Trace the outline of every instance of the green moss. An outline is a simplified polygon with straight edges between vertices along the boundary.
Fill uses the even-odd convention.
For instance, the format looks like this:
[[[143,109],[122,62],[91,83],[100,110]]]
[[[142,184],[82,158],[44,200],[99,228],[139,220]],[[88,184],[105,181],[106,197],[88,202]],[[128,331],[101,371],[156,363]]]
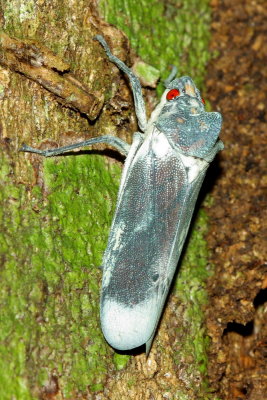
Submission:
[[[139,78],[144,82],[146,86],[155,87],[160,77],[159,71],[155,68],[141,61],[134,65],[134,71]]]
[[[188,0],[173,2],[160,2],[156,0],[140,0],[137,7],[135,2],[122,0],[102,0],[100,4],[101,8],[106,20],[122,30],[130,40],[131,44],[138,54],[146,63],[150,64],[161,72],[163,80],[166,79],[170,71],[169,66],[174,64],[178,67],[179,75],[190,75],[201,88],[205,74],[206,64],[210,56],[208,51],[210,14],[209,0]]]
[[[108,229],[115,206],[120,168],[114,164],[107,169],[101,156],[81,155],[45,161],[44,171],[47,196],[43,197],[40,187],[34,187],[30,199],[23,185],[11,186],[9,181],[10,169],[2,157],[1,180],[1,200],[4,204],[4,214],[1,220],[0,247],[0,254],[4,259],[5,263],[0,272],[1,281],[5,283],[0,294],[1,319],[0,340],[0,376],[4,384],[0,385],[0,399],[8,399],[15,397],[21,399],[32,399],[28,388],[35,385],[45,386],[49,374],[55,367],[61,373],[60,384],[67,399],[75,389],[84,392],[88,386],[92,392],[102,389],[108,366],[105,354],[111,351],[105,343],[99,325],[98,306],[101,272],[97,266],[101,264],[101,260],[107,238]]]
[[[2,400],[13,398],[25,400],[33,398],[29,388],[45,386],[51,372],[56,367],[64,398],[75,398],[74,390],[85,392],[88,387],[92,391],[102,390],[109,367],[109,361],[112,351],[104,341],[99,327],[98,304],[101,272],[96,266],[100,265],[115,204],[118,185],[119,168],[113,165],[107,169],[105,162],[100,156],[59,157],[55,160],[46,160],[44,168],[44,191],[34,185],[30,195],[23,184],[12,186],[12,167],[2,158],[0,198],[4,205],[0,221],[0,256],[5,264],[0,271],[1,282],[6,282],[0,293],[0,357],[0,396]],[[102,7],[108,21],[121,28],[129,37],[132,45],[145,62],[160,70],[164,79],[168,76],[170,63],[178,66],[180,75],[191,75],[198,85],[202,84],[208,57],[207,45],[209,38],[208,26],[210,18],[209,0],[190,0],[171,3],[140,0],[137,8],[134,2],[118,0],[102,1]],[[199,373],[206,372],[206,340],[202,332],[201,305],[205,303],[204,279],[207,274],[203,233],[194,230],[193,235],[201,248],[190,249],[192,238],[177,283],[178,292],[183,303],[187,304],[186,315],[190,329],[184,349],[185,357],[192,351],[199,362]],[[17,7],[17,1],[13,0],[4,9],[5,29],[13,36],[33,37],[42,41],[48,26],[54,33],[53,38],[48,38],[48,46],[59,54],[64,54],[69,35],[62,36],[62,31],[72,30],[72,25],[63,25],[62,21],[70,22],[70,15],[77,15],[65,5],[57,7],[57,15],[47,12],[47,20],[38,19],[31,1],[28,8]],[[126,356],[113,355],[116,369],[124,368],[128,360]],[[57,120],[54,114],[50,119],[64,131],[62,115]],[[195,264],[201,252],[201,265]],[[179,363],[180,356],[177,352],[174,359]],[[73,41],[78,40],[75,36],[76,29],[73,29]],[[37,112],[34,122],[38,126]],[[129,381],[129,386],[134,385],[135,381]],[[64,127],[69,129],[70,120]],[[76,65],[77,59],[69,61]],[[107,90],[105,95],[109,96],[111,92]],[[182,392],[179,398],[186,398]],[[103,76],[100,81],[103,86]]]
[[[130,358],[130,356],[126,355],[118,354],[120,353],[114,353],[113,357],[113,361],[115,366],[117,370],[121,370],[126,367],[127,364]]]

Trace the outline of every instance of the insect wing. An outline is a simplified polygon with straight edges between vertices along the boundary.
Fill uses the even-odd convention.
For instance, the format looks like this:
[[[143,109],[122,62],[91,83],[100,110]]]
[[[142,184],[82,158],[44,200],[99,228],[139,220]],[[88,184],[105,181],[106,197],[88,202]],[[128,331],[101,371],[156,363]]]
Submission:
[[[161,138],[146,140],[137,152],[125,175],[119,198],[103,263],[104,267],[101,300],[101,322],[103,332],[108,342],[114,347],[121,350],[131,349],[148,342],[153,334],[160,316],[187,232],[193,209],[197,194],[190,199],[191,207],[186,203],[192,191],[188,183],[187,172],[178,154],[172,148],[163,134]]]

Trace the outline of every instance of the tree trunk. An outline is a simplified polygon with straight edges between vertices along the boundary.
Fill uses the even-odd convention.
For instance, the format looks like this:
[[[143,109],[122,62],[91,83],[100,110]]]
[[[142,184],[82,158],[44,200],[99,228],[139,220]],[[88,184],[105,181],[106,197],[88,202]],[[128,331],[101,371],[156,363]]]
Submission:
[[[209,11],[206,0],[197,4],[192,0],[182,1],[178,4],[140,1],[137,8],[134,1],[101,2],[101,10],[107,21],[100,19],[97,2],[70,0],[43,2],[9,0],[1,5],[2,30],[1,35],[0,75],[1,89],[1,222],[0,242],[1,266],[0,375],[2,386],[0,390],[1,399],[63,398],[132,399],[166,398],[193,399],[208,399],[205,380],[207,363],[206,354],[207,340],[203,326],[202,308],[206,301],[205,280],[209,274],[206,244],[203,238],[207,228],[207,221],[204,211],[199,213],[185,256],[148,359],[143,354],[132,357],[115,353],[104,340],[99,323],[99,290],[101,282],[100,266],[115,205],[122,161],[116,152],[101,147],[54,159],[44,159],[37,155],[21,153],[19,149],[22,143],[44,148],[60,146],[102,134],[111,134],[131,141],[132,134],[137,128],[131,93],[126,78],[107,59],[99,43],[93,40],[94,34],[102,34],[110,44],[114,53],[130,66],[137,59],[125,35],[107,22],[115,24],[127,34],[135,50],[144,61],[160,71],[163,78],[167,76],[169,63],[178,63],[179,75],[189,74],[201,85],[209,54],[207,50],[209,22]],[[155,103],[155,91],[150,88],[144,90],[149,112]],[[146,64],[146,70],[154,70]]]

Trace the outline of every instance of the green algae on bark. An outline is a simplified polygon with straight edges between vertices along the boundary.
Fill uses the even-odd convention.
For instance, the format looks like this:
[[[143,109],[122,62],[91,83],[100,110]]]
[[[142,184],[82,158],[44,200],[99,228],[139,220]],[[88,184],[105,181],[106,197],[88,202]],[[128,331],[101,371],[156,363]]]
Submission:
[[[169,67],[174,64],[178,67],[178,76],[189,75],[194,79],[198,86],[202,86],[205,73],[205,68],[210,56],[208,50],[208,46],[210,35],[209,29],[210,19],[210,8],[208,0],[200,0],[202,1],[191,0],[172,2],[142,0],[138,1],[138,8],[134,1],[116,0],[101,0],[100,5],[101,10],[106,20],[122,30],[130,40],[131,44],[139,56],[147,63],[161,71],[162,79],[166,79],[169,73]]]
[[[26,188],[22,185],[12,186],[10,180],[12,169],[2,157],[1,180],[1,201],[4,206],[2,211],[0,241],[1,257],[5,258],[5,267],[0,270],[1,281],[5,283],[0,293],[1,313],[0,347],[1,353],[0,374],[4,390],[0,390],[2,399],[10,399],[13,395],[20,399],[30,399],[29,386],[34,382],[45,388],[49,379],[49,373],[55,369],[61,377],[59,382],[65,396],[70,396],[74,389],[83,392],[88,386],[91,391],[103,389],[103,380],[106,374],[108,365],[105,356],[108,345],[104,345],[99,324],[98,307],[98,297],[101,272],[96,266],[100,265],[107,233],[113,211],[109,204],[115,205],[118,183],[119,167],[114,164],[107,169],[101,156],[79,156],[45,161],[45,177],[47,196],[43,196],[39,186],[34,186],[30,199]],[[107,196],[112,196],[111,202],[106,201]],[[87,202],[91,205],[90,212]]]
[[[119,167],[112,165],[108,171],[104,160],[94,156],[79,155],[44,161],[44,191],[37,186],[32,188],[19,184],[12,185],[12,167],[2,159],[4,176],[1,194],[4,206],[1,230],[1,255],[6,263],[5,268],[0,271],[1,276],[7,283],[1,294],[2,326],[1,346],[2,364],[0,375],[9,383],[8,391],[0,394],[3,399],[13,396],[26,400],[39,393],[37,389],[49,387],[49,377],[55,367],[61,391],[66,398],[73,396],[73,390],[82,393],[102,390],[109,368],[111,351],[105,343],[99,328],[98,303],[101,272],[95,266],[100,265],[115,204],[118,185]],[[193,1],[181,2],[179,10],[167,3],[149,2],[142,0],[139,7],[131,8],[131,2],[123,2],[127,7],[128,24],[125,29],[135,49],[146,62],[161,70],[163,79],[167,76],[169,64],[177,64],[180,74],[190,74],[198,83],[202,83],[207,57],[209,10],[207,1]],[[64,2],[58,5],[58,15],[47,13],[48,22],[41,18],[40,9],[31,5],[27,8],[21,0],[19,11],[15,0],[5,7],[5,29],[12,35],[44,40],[46,45],[60,55],[70,55],[69,64],[75,67],[81,66],[79,73],[86,83],[90,83],[86,75],[91,66],[88,55],[84,50],[84,42],[75,26],[71,16],[77,13]],[[65,109],[62,116],[50,111],[51,100],[42,96],[41,100],[35,97],[28,119],[33,118],[32,126],[36,125],[38,133],[32,139],[39,142],[43,137],[56,138],[60,130],[67,130],[74,119],[74,113],[69,119]],[[110,21],[123,30],[122,3],[105,2],[105,13]],[[105,88],[105,98],[111,97],[112,87],[105,83],[111,78],[106,74],[93,82],[94,87]],[[114,357],[114,363],[117,370],[126,367],[128,356]],[[36,173],[29,163],[27,167],[29,176]],[[25,102],[33,100],[23,91]],[[47,120],[53,121],[55,126],[53,131]],[[198,352],[199,360],[203,358],[201,348]],[[152,27],[152,20],[157,18],[157,25]],[[48,26],[55,34],[50,38]],[[72,32],[72,41],[67,34],[61,32]],[[18,126],[24,126],[23,118]]]

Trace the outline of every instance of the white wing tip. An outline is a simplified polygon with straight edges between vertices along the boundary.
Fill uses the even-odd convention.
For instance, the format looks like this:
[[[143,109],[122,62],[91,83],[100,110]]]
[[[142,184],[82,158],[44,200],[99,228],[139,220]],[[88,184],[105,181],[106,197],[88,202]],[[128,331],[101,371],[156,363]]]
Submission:
[[[103,333],[108,343],[117,350],[130,350],[146,344],[146,352],[148,356],[153,339],[157,317],[156,315],[151,315],[151,299],[145,302],[139,304],[133,307],[128,307],[113,300],[108,300],[106,299],[102,305],[101,310],[101,324]]]

